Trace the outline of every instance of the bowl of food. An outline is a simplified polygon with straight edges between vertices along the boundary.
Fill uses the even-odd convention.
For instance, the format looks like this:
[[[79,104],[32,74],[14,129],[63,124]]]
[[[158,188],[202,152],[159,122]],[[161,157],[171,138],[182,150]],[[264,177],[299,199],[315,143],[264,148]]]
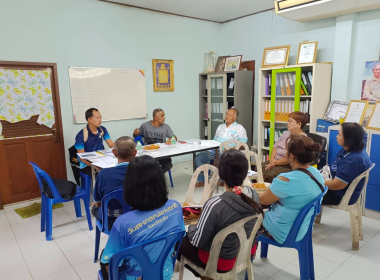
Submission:
[[[261,193],[268,189],[270,185],[270,183],[267,183],[260,182],[252,184],[252,188],[254,188],[257,193]]]
[[[152,152],[154,151],[158,151],[160,148],[161,147],[157,144],[153,144],[151,145],[147,145],[143,147],[144,150]]]

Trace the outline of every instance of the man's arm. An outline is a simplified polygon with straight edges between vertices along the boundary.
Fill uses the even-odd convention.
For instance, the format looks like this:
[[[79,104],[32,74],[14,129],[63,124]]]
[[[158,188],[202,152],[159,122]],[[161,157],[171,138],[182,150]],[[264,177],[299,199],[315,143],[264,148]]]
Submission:
[[[325,184],[328,188],[330,190],[341,190],[345,188],[348,184],[347,183],[340,180],[340,179],[336,177],[332,180],[325,180]]]
[[[114,148],[114,141],[113,143],[112,139],[108,138],[110,139],[105,140],[105,141],[109,147],[110,148]]]

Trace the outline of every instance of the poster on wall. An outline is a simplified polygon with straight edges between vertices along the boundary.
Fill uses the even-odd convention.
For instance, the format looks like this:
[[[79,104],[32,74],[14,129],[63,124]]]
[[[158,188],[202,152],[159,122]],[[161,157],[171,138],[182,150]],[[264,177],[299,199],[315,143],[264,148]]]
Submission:
[[[380,61],[367,61],[365,64],[365,68],[364,75],[362,83],[362,88],[361,99],[363,100],[376,101],[380,101]]]

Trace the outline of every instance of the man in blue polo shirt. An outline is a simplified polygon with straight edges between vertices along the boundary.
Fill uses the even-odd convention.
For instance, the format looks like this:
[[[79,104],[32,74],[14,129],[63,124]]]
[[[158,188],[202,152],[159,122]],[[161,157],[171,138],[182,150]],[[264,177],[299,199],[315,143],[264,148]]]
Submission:
[[[98,174],[93,191],[93,196],[94,204],[91,211],[94,216],[98,219],[101,220],[102,215],[100,206],[102,198],[108,193],[118,189],[122,189],[125,176],[129,162],[136,154],[134,138],[123,136],[115,141],[113,153],[118,160],[118,165],[111,168],[102,169]],[[108,207],[108,226],[110,230],[114,222],[119,215],[123,213],[123,208],[117,200],[110,200]]]
[[[110,148],[114,148],[114,144],[108,133],[107,129],[103,126],[101,126],[102,121],[102,117],[99,111],[95,108],[89,108],[85,113],[85,117],[88,123],[86,127],[81,130],[76,136],[75,141],[75,148],[77,149],[77,153],[89,152],[93,152],[99,150],[104,150],[103,142],[104,139]],[[91,164],[88,160],[78,158],[80,165],[81,172],[91,176]]]

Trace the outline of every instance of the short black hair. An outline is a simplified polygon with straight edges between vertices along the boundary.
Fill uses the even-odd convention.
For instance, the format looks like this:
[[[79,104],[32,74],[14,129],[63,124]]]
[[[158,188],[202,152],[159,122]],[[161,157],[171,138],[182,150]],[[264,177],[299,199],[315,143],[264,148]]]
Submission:
[[[123,195],[125,202],[135,210],[148,211],[156,209],[164,206],[168,199],[168,190],[166,186],[165,178],[158,162],[152,156],[144,155],[132,159],[129,164],[127,170],[124,182],[124,190]]]
[[[361,125],[357,123],[347,122],[349,123],[342,123],[341,127],[342,127],[343,136],[344,140],[344,145],[348,148],[347,152],[359,152],[363,150],[365,146],[365,144],[363,141],[365,132]]]
[[[87,111],[86,109],[85,116],[87,122],[89,118],[93,117],[93,112],[94,110],[97,111],[99,110],[95,108],[89,108]]]

